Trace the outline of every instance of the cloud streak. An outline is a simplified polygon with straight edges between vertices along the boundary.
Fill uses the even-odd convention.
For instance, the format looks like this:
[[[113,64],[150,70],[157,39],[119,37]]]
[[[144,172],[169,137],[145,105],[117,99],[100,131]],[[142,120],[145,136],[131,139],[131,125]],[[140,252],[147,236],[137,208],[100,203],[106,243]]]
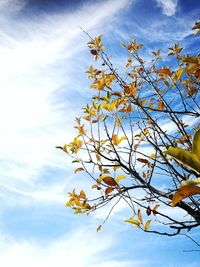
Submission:
[[[2,163],[0,168],[1,180],[1,184],[10,183],[11,187],[21,185],[21,180],[29,185],[33,182],[44,167],[51,166],[62,168],[66,167],[67,160],[53,148],[60,142],[63,143],[73,135],[73,131],[69,130],[73,120],[78,111],[74,106],[80,105],[84,100],[86,95],[83,89],[85,81],[83,80],[82,84],[83,88],[78,88],[79,84],[76,78],[71,76],[71,74],[78,76],[78,74],[83,75],[79,67],[79,53],[85,49],[85,43],[83,34],[79,28],[80,26],[94,33],[94,34],[110,21],[113,21],[113,17],[126,7],[129,1],[125,0],[119,2],[111,1],[105,1],[97,4],[91,5],[84,4],[81,9],[70,13],[67,10],[61,14],[49,15],[47,14],[35,20],[31,20],[27,18],[22,18],[16,21],[12,15],[23,8],[22,2],[9,0],[1,3],[0,9],[8,12],[1,13],[0,20],[3,25],[1,32],[0,53],[1,60],[0,65],[2,75],[0,79],[2,96],[0,102],[0,115],[1,125],[3,130],[0,134],[1,158]],[[63,99],[60,97],[60,93],[67,85]],[[82,64],[84,65],[87,57],[82,56]],[[68,98],[74,96],[74,103]],[[71,91],[75,88],[73,95]]]

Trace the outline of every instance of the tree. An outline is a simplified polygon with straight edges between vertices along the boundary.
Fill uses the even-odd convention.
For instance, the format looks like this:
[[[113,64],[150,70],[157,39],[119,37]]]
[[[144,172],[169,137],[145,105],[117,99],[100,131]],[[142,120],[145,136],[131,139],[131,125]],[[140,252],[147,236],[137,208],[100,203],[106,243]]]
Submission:
[[[91,188],[87,189],[93,191],[94,198],[88,198],[83,190],[77,193],[75,189],[69,193],[69,199],[65,206],[73,208],[74,213],[91,213],[107,205],[112,205],[107,218],[118,203],[123,200],[127,203],[132,216],[124,221],[134,225],[147,232],[151,232],[163,235],[173,236],[200,226],[200,189],[198,185],[200,181],[199,175],[200,171],[200,125],[199,121],[200,113],[199,96],[200,74],[200,58],[198,54],[192,55],[184,54],[182,49],[176,42],[169,50],[168,56],[175,58],[171,67],[164,67],[160,49],[152,53],[152,61],[146,64],[141,55],[142,44],[137,44],[136,40],[131,41],[127,44],[121,43],[128,56],[124,74],[120,74],[118,70],[114,67],[102,44],[102,36],[93,39],[87,34],[90,39],[88,45],[91,52],[100,67],[96,69],[92,64],[86,72],[88,76],[92,81],[91,86],[95,93],[91,102],[84,107],[83,116],[75,119],[78,133],[73,141],[59,148],[72,157],[74,163],[79,165],[74,172],[85,172],[91,180]],[[181,218],[175,218],[171,212],[174,206],[185,213]],[[193,28],[199,33],[200,27],[200,22],[197,22]]]

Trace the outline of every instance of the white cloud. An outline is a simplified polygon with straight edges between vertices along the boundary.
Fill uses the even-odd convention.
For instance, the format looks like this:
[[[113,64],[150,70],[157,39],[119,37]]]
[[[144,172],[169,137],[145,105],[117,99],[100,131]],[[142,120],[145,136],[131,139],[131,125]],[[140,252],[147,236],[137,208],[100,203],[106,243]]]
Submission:
[[[48,167],[72,168],[62,153],[56,151],[54,147],[71,139],[73,132],[73,118],[78,114],[77,103],[82,102],[88,93],[84,92],[84,80],[81,88],[77,88],[81,79],[78,74],[85,75],[79,71],[80,59],[85,65],[85,57],[80,55],[85,48],[84,33],[78,28],[81,26],[94,34],[102,30],[104,26],[111,22],[118,13],[129,4],[129,0],[117,1],[110,0],[88,5],[86,4],[72,13],[64,12],[62,14],[39,16],[36,22],[26,18],[21,21],[12,19],[12,12],[8,14],[8,10],[18,10],[22,9],[24,1],[1,1],[0,9],[6,11],[1,13],[0,18],[1,24],[0,59],[1,82],[0,116],[1,126],[0,141],[1,150],[0,183],[9,187],[18,190],[22,182],[33,185],[42,169]],[[66,87],[64,98],[59,97],[62,87]],[[69,98],[73,90],[74,104]],[[71,77],[71,73],[76,74]]]
[[[9,267],[14,265],[24,267],[31,266],[29,267],[42,266],[54,267],[57,266],[62,267],[66,266],[81,267],[94,267],[92,266],[105,267],[110,266],[115,267],[119,267],[147,266],[145,261],[141,260],[130,261],[121,259],[117,261],[113,259],[116,258],[116,252],[113,248],[116,241],[111,234],[103,235],[97,234],[92,227],[85,226],[82,230],[77,230],[59,239],[46,244],[42,242],[39,243],[33,240],[28,242],[24,240],[18,240],[16,241],[9,237],[1,235],[0,246],[0,261],[3,267]],[[118,250],[117,254],[120,254]]]
[[[162,11],[164,15],[168,16],[172,16],[176,13],[178,2],[178,0],[155,0],[158,6],[162,8]]]

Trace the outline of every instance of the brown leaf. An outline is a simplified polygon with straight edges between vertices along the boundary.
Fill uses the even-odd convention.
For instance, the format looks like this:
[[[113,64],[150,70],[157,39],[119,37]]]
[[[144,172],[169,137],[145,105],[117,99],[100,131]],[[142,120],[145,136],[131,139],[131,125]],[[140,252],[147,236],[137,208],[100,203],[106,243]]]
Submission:
[[[108,196],[114,189],[110,187],[109,187],[107,188],[106,188],[105,192],[105,196]]]
[[[104,183],[110,186],[117,186],[117,182],[114,180],[115,179],[109,176],[108,176],[102,179]]]
[[[146,159],[141,158],[137,158],[137,162],[138,160],[139,162],[147,164],[148,162],[148,160]]]
[[[93,49],[91,50],[90,51],[92,55],[97,55],[97,51]]]
[[[151,214],[151,209],[149,205],[146,210],[146,213],[149,217]]]
[[[82,171],[84,171],[84,168],[81,167],[76,169],[75,170],[74,172],[76,173]]]

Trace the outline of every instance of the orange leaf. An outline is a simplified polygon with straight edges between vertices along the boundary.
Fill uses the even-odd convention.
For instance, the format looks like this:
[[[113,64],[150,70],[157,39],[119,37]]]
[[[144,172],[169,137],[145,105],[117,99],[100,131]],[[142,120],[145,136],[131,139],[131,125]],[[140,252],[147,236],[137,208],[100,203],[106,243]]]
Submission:
[[[198,194],[200,194],[200,187],[192,185],[186,185],[188,186],[184,186],[177,190],[173,197],[172,202],[172,207],[174,207],[177,203],[181,201],[185,198]]]
[[[140,209],[138,209],[138,218],[141,223],[142,223],[142,217]]]
[[[153,214],[156,215],[157,211],[157,210],[160,206],[158,203],[153,209]]]
[[[158,110],[163,110],[164,108],[164,104],[162,100],[161,100],[159,101],[158,102]]]
[[[148,220],[145,224],[144,229],[145,227],[145,231],[148,231],[149,230],[149,226],[151,222],[151,220]]]
[[[172,75],[172,74],[169,68],[161,67],[163,68],[157,71],[158,75],[162,76],[163,75],[167,75],[171,77]]]
[[[130,103],[127,108],[126,113],[130,113],[132,110],[132,105]]]

